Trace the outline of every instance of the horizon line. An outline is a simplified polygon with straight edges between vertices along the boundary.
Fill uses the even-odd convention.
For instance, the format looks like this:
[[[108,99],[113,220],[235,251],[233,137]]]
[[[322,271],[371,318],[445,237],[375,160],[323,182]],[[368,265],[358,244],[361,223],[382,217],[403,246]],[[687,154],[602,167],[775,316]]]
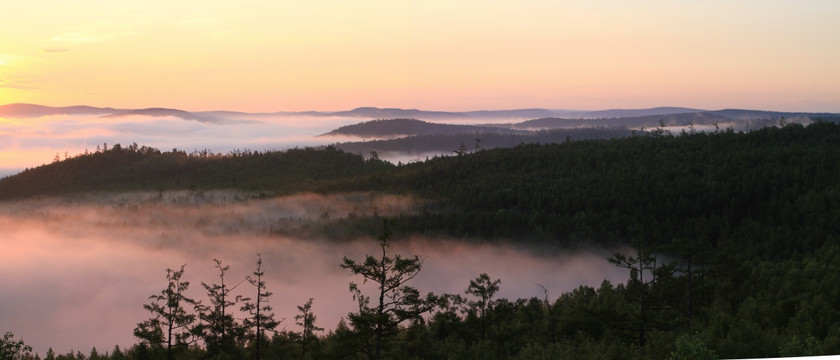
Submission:
[[[159,109],[164,110],[177,110],[195,113],[228,112],[237,112],[249,114],[309,113],[331,113],[348,112],[367,109],[378,110],[415,111],[452,113],[493,112],[539,110],[550,111],[575,112],[631,111],[638,110],[671,109],[680,109],[701,112],[736,110],[789,113],[815,113],[840,114],[840,111],[785,110],[739,107],[728,107],[713,109],[707,109],[684,106],[668,105],[645,107],[618,107],[585,109],[579,108],[538,107],[504,108],[493,109],[483,108],[468,110],[449,110],[380,106],[358,106],[351,109],[335,110],[286,110],[264,111],[253,111],[234,109],[196,110],[188,110],[178,107],[157,106],[145,107],[132,107],[128,108],[107,106],[100,106],[83,104],[67,105],[60,106],[21,102],[2,104],[0,108],[18,105],[42,107],[56,109],[79,107],[87,107],[105,110],[126,111]]]

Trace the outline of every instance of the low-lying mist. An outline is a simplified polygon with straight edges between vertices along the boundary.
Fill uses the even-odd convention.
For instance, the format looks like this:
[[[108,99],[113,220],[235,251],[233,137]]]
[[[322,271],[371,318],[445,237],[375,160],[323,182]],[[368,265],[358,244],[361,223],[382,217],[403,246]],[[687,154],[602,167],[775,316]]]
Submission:
[[[137,342],[132,333],[135,325],[150,316],[142,307],[150,295],[158,294],[166,287],[165,270],[187,264],[184,278],[192,283],[187,294],[195,299],[206,299],[201,282],[218,283],[218,276],[212,260],[216,258],[231,266],[224,281],[232,286],[254,271],[257,253],[261,254],[274,313],[284,321],[278,329],[299,330],[294,320],[298,308],[312,296],[318,325],[330,329],[357,306],[348,291],[348,281],[362,282],[338,266],[345,256],[356,259],[378,252],[377,234],[355,239],[301,239],[272,234],[271,227],[310,224],[351,216],[392,215],[414,212],[418,202],[410,197],[361,193],[329,195],[308,194],[258,200],[243,192],[182,192],[111,194],[0,203],[0,228],[5,229],[0,240],[3,256],[0,267],[0,324],[43,355],[50,346],[59,354],[73,349],[87,352],[94,346],[100,351],[110,351],[115,344],[125,348]],[[627,273],[605,261],[612,251],[601,249],[570,251],[521,247],[510,244],[474,244],[454,239],[414,237],[394,240],[388,251],[393,254],[420,255],[425,265],[412,285],[422,292],[463,294],[470,281],[483,272],[501,280],[500,298],[544,297],[541,285],[548,289],[552,299],[583,284],[596,286],[605,279],[615,283],[625,281]],[[249,297],[256,290],[244,281],[234,292]]]
[[[224,154],[236,149],[248,149],[256,151],[283,150],[295,147],[325,145],[326,141],[315,136],[358,120],[354,118],[291,116],[262,116],[251,118],[234,117],[222,119],[218,122],[201,122],[169,116],[129,116],[113,118],[105,118],[94,115],[61,115],[24,119],[0,119],[0,132],[3,136],[3,141],[0,145],[0,168],[6,168],[0,174],[9,175],[27,168],[49,163],[58,155],[60,159],[96,150],[98,146],[119,144],[126,146],[135,143],[168,151],[174,147],[189,152],[206,149]]]
[[[97,150],[97,146],[119,144],[126,146],[135,143],[168,151],[174,147],[188,152],[206,150],[224,154],[237,149],[249,149],[253,151],[282,150],[298,147],[327,145],[333,143],[360,140],[354,137],[338,136],[318,136],[342,126],[370,120],[356,117],[265,114],[236,114],[218,115],[217,121],[209,122],[182,119],[174,116],[152,116],[138,115],[115,117],[101,117],[97,115],[58,115],[21,119],[5,119],[0,116],[0,134],[4,135],[0,146],[0,177],[15,174],[27,168],[49,163],[58,155],[59,159]]]

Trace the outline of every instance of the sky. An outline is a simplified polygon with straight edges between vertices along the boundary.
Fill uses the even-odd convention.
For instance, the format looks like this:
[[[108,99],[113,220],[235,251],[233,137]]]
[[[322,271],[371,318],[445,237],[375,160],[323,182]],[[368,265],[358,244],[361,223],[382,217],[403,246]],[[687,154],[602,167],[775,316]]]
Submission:
[[[352,109],[363,105],[452,111],[520,108],[591,109],[681,106],[708,109],[734,108],[840,112],[840,2],[832,0],[729,0],[725,1],[647,0],[546,1],[450,0],[399,1],[389,0],[329,1],[98,0],[37,0],[0,2],[0,34],[0,104],[24,102],[55,106],[84,105],[130,108],[167,107],[188,110],[231,110],[255,112]]]

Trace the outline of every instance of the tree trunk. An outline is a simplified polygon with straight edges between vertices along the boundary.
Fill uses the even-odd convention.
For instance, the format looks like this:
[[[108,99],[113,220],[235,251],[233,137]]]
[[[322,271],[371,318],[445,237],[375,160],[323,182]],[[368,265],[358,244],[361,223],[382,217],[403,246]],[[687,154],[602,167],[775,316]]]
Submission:
[[[174,316],[172,307],[170,305],[169,310],[168,328],[167,347],[167,360],[173,360],[172,347],[172,339]]]
[[[256,349],[256,360],[260,360],[261,355],[260,352],[260,345],[261,327],[260,329],[261,321],[260,313],[261,301],[261,289],[258,285],[258,292],[256,306]],[[257,281],[258,284],[261,284],[261,276],[258,276]]]
[[[384,330],[383,328],[382,319],[384,312],[384,307],[385,285],[387,279],[386,264],[386,251],[385,246],[387,245],[383,242],[381,246],[382,248],[381,271],[380,291],[379,298],[375,336],[375,360],[381,360],[381,342]]]
[[[641,250],[637,252],[639,259],[639,268],[640,290],[640,319],[639,338],[639,342],[640,346],[644,346],[645,344],[645,289],[646,286],[644,280],[644,262]]]

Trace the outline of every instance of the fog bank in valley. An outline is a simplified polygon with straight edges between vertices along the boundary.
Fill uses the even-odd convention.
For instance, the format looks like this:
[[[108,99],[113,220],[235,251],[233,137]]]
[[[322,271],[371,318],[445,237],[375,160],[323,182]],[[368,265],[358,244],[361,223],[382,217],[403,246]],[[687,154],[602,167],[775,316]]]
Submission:
[[[4,137],[0,147],[0,176],[11,175],[24,169],[50,163],[57,155],[61,158],[82,154],[86,151],[92,152],[106,143],[110,146],[118,143],[125,146],[135,143],[168,151],[176,148],[189,152],[205,149],[224,154],[236,149],[249,149],[254,151],[283,150],[295,147],[325,145],[325,140],[314,136],[358,120],[350,118],[290,116],[263,116],[252,118],[235,117],[217,122],[200,122],[169,116],[152,117],[139,115],[111,118],[92,115],[56,115],[23,119],[5,119],[0,116],[0,133]]]
[[[109,352],[115,344],[125,348],[136,342],[131,333],[136,324],[150,316],[141,306],[166,286],[165,270],[187,264],[184,278],[192,283],[187,295],[199,299],[206,299],[201,281],[211,284],[219,281],[212,259],[217,258],[230,266],[225,283],[236,284],[255,269],[256,253],[261,253],[272,305],[278,318],[286,319],[279,328],[298,331],[294,321],[298,306],[312,296],[318,325],[330,329],[357,306],[348,291],[348,281],[362,282],[338,266],[344,256],[358,259],[378,251],[375,236],[353,239],[299,239],[269,233],[273,226],[316,226],[321,222],[350,216],[391,215],[414,212],[418,202],[410,197],[361,193],[326,195],[305,194],[280,198],[254,199],[240,192],[181,192],[93,195],[61,199],[47,199],[0,203],[0,227],[5,230],[0,242],[4,257],[0,265],[0,323],[43,355],[49,346],[61,354],[71,349],[86,352],[92,347]],[[499,244],[471,244],[455,239],[397,238],[388,251],[393,254],[418,255],[424,260],[424,268],[412,284],[422,292],[462,294],[470,281],[483,272],[502,280],[499,296],[511,299],[544,295],[538,284],[547,287],[552,299],[583,284],[597,286],[605,278],[615,283],[626,281],[626,272],[607,263],[608,250],[561,251],[557,249],[531,249]],[[234,292],[251,297],[254,289],[244,282]]]
[[[207,150],[217,153],[226,154],[234,150],[248,149],[254,151],[283,150],[296,147],[319,146],[348,141],[359,141],[359,138],[342,136],[318,136],[337,128],[371,119],[343,116],[321,116],[232,113],[210,122],[184,119],[174,116],[162,116],[136,115],[113,117],[101,117],[97,115],[54,115],[21,119],[0,117],[0,133],[3,137],[0,147],[0,177],[12,175],[23,170],[52,162],[57,154],[60,159],[93,151],[106,144],[127,146],[133,143],[169,151],[175,148],[189,152]]]

